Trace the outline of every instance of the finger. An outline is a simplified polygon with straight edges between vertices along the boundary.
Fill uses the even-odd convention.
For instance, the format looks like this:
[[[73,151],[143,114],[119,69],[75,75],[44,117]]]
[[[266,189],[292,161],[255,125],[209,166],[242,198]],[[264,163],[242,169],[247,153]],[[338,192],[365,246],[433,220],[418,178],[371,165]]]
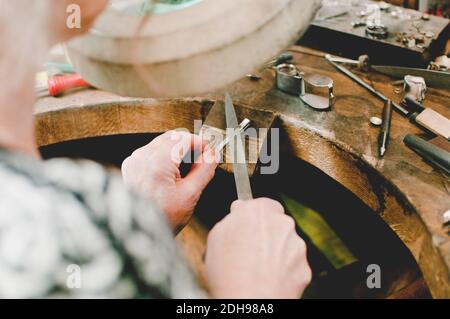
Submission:
[[[231,211],[249,211],[253,212],[260,211],[268,211],[270,212],[284,214],[284,207],[278,202],[274,200],[267,198],[260,198],[247,201],[243,201],[239,200],[232,203],[231,207]]]
[[[239,211],[243,206],[244,201],[240,200],[237,200],[232,203],[230,208],[230,212]]]
[[[164,160],[170,160],[174,163],[179,167],[180,164],[191,151],[201,152],[204,150],[206,143],[201,137],[184,131],[177,131],[173,130],[165,133],[160,136],[151,143],[153,147],[153,151],[156,149],[161,155]],[[188,158],[186,162],[192,162],[192,158]]]
[[[272,199],[266,198],[258,198],[257,201],[261,208],[266,211],[270,211],[271,212],[284,214],[285,212],[283,205],[279,202]]]
[[[215,152],[213,150],[209,150],[202,154],[201,159],[195,163],[193,165],[188,175],[179,182],[180,188],[186,188],[186,192],[202,192],[213,178],[218,164]]]

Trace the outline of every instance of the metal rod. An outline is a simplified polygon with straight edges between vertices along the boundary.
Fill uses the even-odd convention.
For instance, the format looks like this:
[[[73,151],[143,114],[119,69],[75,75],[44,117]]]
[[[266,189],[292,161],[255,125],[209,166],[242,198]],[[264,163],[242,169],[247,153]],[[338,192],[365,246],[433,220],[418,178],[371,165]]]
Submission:
[[[353,73],[346,68],[332,61],[329,56],[325,56],[326,60],[338,70],[353,80],[357,83],[365,88],[373,94],[382,100],[386,103],[389,99],[381,93],[365,82],[363,80]],[[393,102],[392,104],[396,110],[402,114],[402,115],[407,116],[409,115],[409,112],[404,108],[398,104]]]

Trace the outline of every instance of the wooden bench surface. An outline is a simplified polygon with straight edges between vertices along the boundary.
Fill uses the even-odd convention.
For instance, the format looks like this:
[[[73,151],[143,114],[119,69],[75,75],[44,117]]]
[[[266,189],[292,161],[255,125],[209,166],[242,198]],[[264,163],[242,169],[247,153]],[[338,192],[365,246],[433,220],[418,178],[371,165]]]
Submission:
[[[427,164],[416,154],[403,144],[404,135],[411,133],[427,138],[426,134],[397,113],[393,114],[390,146],[383,160],[378,158],[377,146],[378,130],[370,125],[369,118],[373,116],[381,116],[383,103],[350,79],[339,73],[322,58],[317,56],[298,52],[304,50],[300,47],[291,47],[296,63],[304,73],[315,73],[330,76],[335,83],[336,104],[330,112],[317,112],[302,104],[299,99],[274,89],[274,73],[270,70],[263,72],[263,79],[256,82],[244,78],[225,89],[233,94],[238,115],[258,119],[260,125],[276,125],[282,129],[294,155],[317,167],[354,193],[383,218],[413,254],[419,265],[434,297],[450,297],[450,238],[442,224],[444,212],[450,209],[450,179]],[[222,97],[225,90],[193,98],[166,100],[124,98],[97,90],[84,90],[68,94],[63,97],[40,99],[36,104],[36,129],[39,146],[88,137],[133,133],[161,132],[179,127],[193,128],[193,120],[204,119],[214,100]],[[429,88],[425,105],[450,118],[449,100],[450,91]],[[398,102],[402,96],[394,92],[393,79],[377,73],[359,74],[378,90]]]

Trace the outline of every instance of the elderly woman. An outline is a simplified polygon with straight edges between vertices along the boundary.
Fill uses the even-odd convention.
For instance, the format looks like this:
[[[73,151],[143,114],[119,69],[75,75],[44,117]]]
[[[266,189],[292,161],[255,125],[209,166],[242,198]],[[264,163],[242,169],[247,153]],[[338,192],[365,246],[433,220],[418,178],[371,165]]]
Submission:
[[[186,147],[202,151],[204,160],[194,165],[186,178],[181,178],[178,168],[183,154],[178,159],[171,156],[174,145],[180,142],[173,139],[174,132],[161,135],[148,145],[134,152],[124,163],[122,169],[123,179],[109,173],[96,163],[65,160],[42,161],[36,146],[33,123],[34,77],[49,48],[56,43],[63,42],[89,29],[95,18],[107,4],[107,0],[0,0],[0,93],[0,298],[66,297],[171,298],[191,298],[208,296],[198,286],[176,246],[173,235],[187,224],[202,192],[214,175],[216,167],[213,154],[206,150],[201,138],[185,133],[177,133]],[[259,199],[251,201],[234,203],[228,216],[211,231],[208,241],[206,267],[212,297],[227,298],[249,297],[256,298],[299,298],[310,279],[311,273],[306,258],[305,244],[296,234],[293,220],[285,215],[281,204],[268,199]],[[81,6],[82,29],[66,29],[66,8],[72,2]]]

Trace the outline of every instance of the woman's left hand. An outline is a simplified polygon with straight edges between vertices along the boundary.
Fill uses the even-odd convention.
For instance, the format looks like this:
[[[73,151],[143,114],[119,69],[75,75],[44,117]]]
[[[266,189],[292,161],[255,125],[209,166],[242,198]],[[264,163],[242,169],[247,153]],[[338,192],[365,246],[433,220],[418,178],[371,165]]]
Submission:
[[[176,131],[169,131],[155,139],[149,144],[137,150],[122,163],[122,174],[125,184],[142,196],[152,200],[164,210],[171,225],[176,232],[182,229],[189,221],[202,192],[214,176],[218,161],[212,150],[206,150],[204,141],[198,136],[189,133]],[[201,156],[196,160],[187,176],[182,179],[179,168],[183,158],[190,151],[201,152]]]

